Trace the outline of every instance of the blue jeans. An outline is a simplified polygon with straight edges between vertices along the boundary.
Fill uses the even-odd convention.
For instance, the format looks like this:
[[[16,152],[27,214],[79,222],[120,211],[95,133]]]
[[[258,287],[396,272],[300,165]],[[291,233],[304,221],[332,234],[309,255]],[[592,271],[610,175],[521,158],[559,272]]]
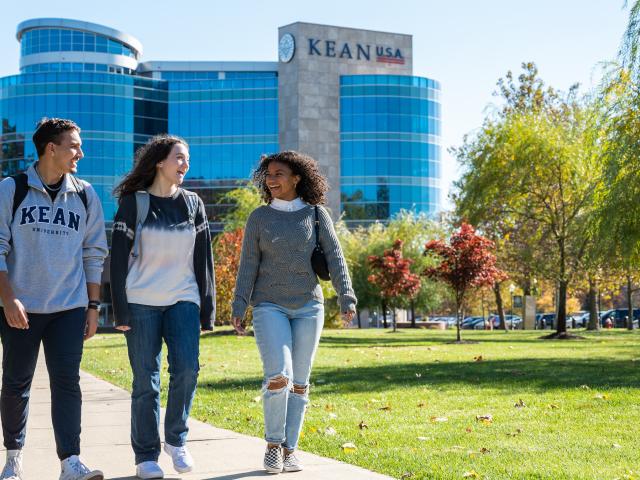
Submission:
[[[160,419],[160,375],[162,339],[167,344],[170,379],[165,419],[165,442],[173,446],[185,446],[188,430],[187,421],[196,389],[199,366],[199,338],[200,332],[199,309],[197,305],[191,302],[179,302],[170,306],[151,306],[136,304],[129,304],[131,315],[131,329],[125,332],[130,362],[133,374],[131,413],[131,439],[136,464],[146,461],[157,461],[160,453],[159,423]]]
[[[44,353],[49,376],[51,395],[51,414],[57,453],[61,460],[80,453],[81,411],[82,399],[79,372],[83,348],[83,339],[86,322],[86,312],[84,308],[80,308],[48,314],[40,314],[28,313],[29,328],[25,330],[9,327],[4,314],[4,310],[0,308],[0,333],[3,347],[2,370],[2,388],[0,396],[0,411],[5,449],[23,449],[25,440],[31,384],[34,375],[41,343],[44,347]]]
[[[264,302],[255,306],[253,310],[253,326],[263,365],[264,376],[263,391],[263,400],[265,431],[265,438],[268,443],[281,444],[288,449],[296,449],[302,427],[306,406],[308,402],[308,385],[313,361],[318,345],[324,322],[324,304],[312,300],[300,309],[289,309],[272,303]],[[274,390],[267,389],[270,380],[286,377],[287,383],[285,387]],[[292,386],[304,387],[305,393],[295,393]]]

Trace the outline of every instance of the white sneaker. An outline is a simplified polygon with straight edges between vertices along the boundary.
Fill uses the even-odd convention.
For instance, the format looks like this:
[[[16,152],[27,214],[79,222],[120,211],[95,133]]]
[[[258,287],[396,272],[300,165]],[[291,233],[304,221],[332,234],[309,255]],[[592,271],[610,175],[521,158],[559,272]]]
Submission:
[[[90,470],[80,459],[77,455],[72,455],[61,462],[61,466],[62,470],[60,475],[59,480],[104,480],[104,476],[102,472],[98,470]]]
[[[179,473],[186,473],[192,471],[194,462],[192,457],[185,446],[179,447],[173,446],[165,442],[164,445],[164,451],[172,458],[174,469]]]
[[[22,461],[22,450],[7,450],[6,463],[0,475],[0,480],[23,480]]]
[[[297,472],[303,470],[303,466],[301,462],[297,457],[293,451],[290,452],[284,449],[283,456],[283,471],[288,472]]]
[[[164,473],[158,463],[154,461],[146,461],[139,463],[136,467],[136,476],[141,479],[164,479]]]

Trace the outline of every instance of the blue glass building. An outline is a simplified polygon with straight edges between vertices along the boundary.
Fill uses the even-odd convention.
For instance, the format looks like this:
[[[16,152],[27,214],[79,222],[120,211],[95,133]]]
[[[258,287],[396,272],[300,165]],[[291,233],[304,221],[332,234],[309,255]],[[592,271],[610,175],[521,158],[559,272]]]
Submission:
[[[330,180],[329,207],[351,226],[386,220],[403,208],[435,214],[439,209],[440,185],[440,110],[438,82],[411,74],[411,36],[298,23],[281,28],[279,62],[141,62],[142,44],[132,36],[101,25],[69,19],[36,19],[23,22],[16,29],[21,52],[19,74],[0,79],[0,158],[3,177],[24,170],[36,157],[31,138],[36,123],[43,115],[71,118],[81,126],[85,157],[79,164],[79,175],[92,183],[101,197],[108,226],[117,208],[111,191],[122,175],[131,168],[135,150],[153,134],[169,132],[184,137],[190,145],[192,162],[187,185],[203,197],[214,231],[222,228],[219,219],[226,206],[218,203],[219,194],[245,182],[261,155],[291,148],[305,151],[317,159]]]

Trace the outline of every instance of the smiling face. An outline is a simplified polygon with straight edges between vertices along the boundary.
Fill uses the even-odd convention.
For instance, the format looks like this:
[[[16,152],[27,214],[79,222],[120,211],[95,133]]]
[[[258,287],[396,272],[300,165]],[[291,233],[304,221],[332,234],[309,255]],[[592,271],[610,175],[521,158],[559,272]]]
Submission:
[[[50,142],[47,146],[48,152],[48,156],[51,160],[52,164],[61,175],[69,173],[73,174],[77,173],[77,162],[85,156],[81,148],[82,142],[78,130],[72,129],[62,132],[58,137],[58,143]]]
[[[284,163],[273,161],[267,166],[266,183],[273,198],[283,200],[289,201],[293,200],[297,197],[296,186],[301,179],[300,175],[294,175],[290,167]]]
[[[157,175],[170,184],[181,185],[189,169],[189,151],[186,145],[180,143],[176,143],[167,157],[156,165]]]

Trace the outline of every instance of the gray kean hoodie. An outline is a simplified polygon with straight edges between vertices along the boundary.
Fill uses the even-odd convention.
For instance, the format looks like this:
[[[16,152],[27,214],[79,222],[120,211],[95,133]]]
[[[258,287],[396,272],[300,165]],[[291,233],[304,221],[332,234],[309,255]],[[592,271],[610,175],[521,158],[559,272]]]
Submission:
[[[101,203],[95,191],[90,184],[79,179],[87,194],[87,208],[83,203],[72,180],[66,174],[57,196],[52,202],[32,164],[27,171],[29,191],[11,219],[15,186],[13,178],[6,178],[0,182],[0,271],[6,271],[15,294],[29,313],[46,314],[88,306],[87,282],[100,284],[104,260],[108,252]]]

